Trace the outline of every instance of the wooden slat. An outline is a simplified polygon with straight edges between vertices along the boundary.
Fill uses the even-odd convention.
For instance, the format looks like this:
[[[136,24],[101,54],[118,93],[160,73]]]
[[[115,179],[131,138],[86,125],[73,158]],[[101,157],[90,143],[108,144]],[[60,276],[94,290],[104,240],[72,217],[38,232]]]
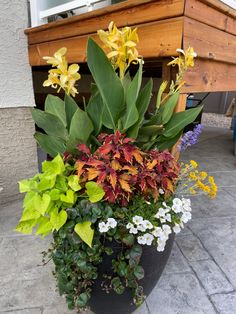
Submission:
[[[231,16],[226,15],[223,11],[220,11],[215,7],[210,6],[203,2],[198,0],[187,0],[186,3],[184,13],[185,16],[192,18],[199,21],[203,23],[232,34],[236,35],[236,19]]]
[[[236,37],[223,31],[219,30],[207,25],[192,19],[185,17],[184,20],[184,32],[183,45],[184,49],[190,46],[194,47],[199,57],[203,58],[210,59],[232,63],[236,64]]]
[[[236,18],[236,10],[222,2],[223,1],[217,0],[201,0],[202,2],[207,4],[208,7],[212,7],[217,9],[218,10],[222,12],[226,15],[233,16],[231,17]],[[185,0],[187,1],[189,0]]]
[[[139,54],[146,58],[156,58],[176,55],[176,49],[181,47],[183,28],[183,18],[173,18],[175,19],[170,19],[153,23],[144,24],[139,26],[139,32],[138,32],[140,41],[138,45]],[[46,65],[42,57],[45,56],[52,55],[57,50],[62,47],[67,47],[68,51],[67,57],[69,63],[76,62],[78,63],[86,61],[86,47],[88,36],[84,35],[85,36],[78,36],[70,38],[54,41],[29,46],[29,59],[32,66]],[[96,40],[98,40],[97,35],[93,33],[92,37]]]
[[[186,84],[181,90],[182,93],[187,93],[196,92],[194,93],[203,92],[213,92],[236,91],[236,65],[233,65],[220,62],[216,62],[212,60],[197,59],[194,68],[190,69],[187,73],[185,77]]]
[[[28,37],[28,41],[30,45],[33,44],[66,38],[80,35],[93,33],[97,31],[97,29],[106,29],[110,21],[114,21],[117,25],[119,27],[127,25],[133,25],[146,23],[183,15],[184,7],[184,0],[176,0],[136,1],[130,0],[132,1],[126,1],[118,5],[109,6],[96,11],[83,14],[74,17],[40,26],[40,27],[33,28],[26,30]]]

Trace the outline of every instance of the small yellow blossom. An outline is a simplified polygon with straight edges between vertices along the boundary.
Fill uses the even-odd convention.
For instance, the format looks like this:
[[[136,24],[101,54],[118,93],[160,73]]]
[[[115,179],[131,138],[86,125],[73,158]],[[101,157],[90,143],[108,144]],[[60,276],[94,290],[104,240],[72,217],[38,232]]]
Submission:
[[[131,63],[136,63],[140,61],[140,60],[136,46],[138,42],[137,28],[133,29],[133,30],[129,27],[123,27],[120,31],[113,22],[111,22],[108,27],[108,31],[100,30],[98,32],[99,37],[104,44],[104,48],[108,49],[107,57],[109,58],[112,64],[115,69],[119,69],[120,78],[123,79],[124,76],[127,69]]]
[[[193,160],[190,160],[190,163],[193,168],[197,168],[198,166],[197,162]]]
[[[65,47],[60,49],[54,53],[53,57],[44,57],[43,59],[47,61],[47,63],[53,65],[51,66],[56,68],[54,69],[49,70],[49,72],[48,79],[44,81],[43,86],[50,86],[55,89],[58,88],[57,92],[60,92],[61,88],[66,92],[66,94],[74,96],[79,93],[78,92],[75,86],[76,81],[80,79],[81,77],[79,73],[78,74],[79,69],[79,65],[77,64],[73,64],[69,66],[68,65],[65,54],[66,54],[67,50]]]

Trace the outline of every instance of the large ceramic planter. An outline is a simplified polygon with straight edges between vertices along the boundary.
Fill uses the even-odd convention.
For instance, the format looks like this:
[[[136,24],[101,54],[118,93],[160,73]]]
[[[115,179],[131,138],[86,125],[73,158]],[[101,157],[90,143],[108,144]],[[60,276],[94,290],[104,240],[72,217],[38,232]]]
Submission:
[[[102,275],[104,273],[108,273],[109,269],[111,269],[111,257],[108,256],[99,267],[99,273],[100,275],[93,285],[93,289],[92,296],[89,303],[91,310],[95,312],[95,314],[129,314],[135,311],[136,307],[133,303],[131,293],[128,288],[121,296],[112,291],[108,294],[103,290],[101,288],[102,280],[103,282]],[[172,234],[166,244],[165,250],[162,252],[157,252],[156,248],[154,247],[143,246],[143,253],[141,259],[141,264],[145,271],[145,275],[143,279],[139,281],[140,285],[143,287],[145,296],[148,296],[151,292],[155,286],[159,279],[164,269],[170,255],[172,249],[174,238],[174,234]]]

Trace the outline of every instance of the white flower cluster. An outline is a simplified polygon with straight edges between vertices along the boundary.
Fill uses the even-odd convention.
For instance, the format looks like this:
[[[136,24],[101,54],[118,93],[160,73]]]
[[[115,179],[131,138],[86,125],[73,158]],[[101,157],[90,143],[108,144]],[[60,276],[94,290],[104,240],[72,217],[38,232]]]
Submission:
[[[180,232],[184,225],[182,225],[191,219],[191,204],[190,199],[184,199],[174,198],[172,206],[168,206],[164,201],[162,204],[163,207],[160,207],[154,217],[157,218],[162,225],[160,226],[155,226],[148,220],[144,220],[142,216],[135,215],[132,219],[132,224],[130,221],[126,226],[130,234],[137,234],[137,240],[139,244],[146,245],[152,245],[153,241],[156,240],[157,246],[157,251],[164,251],[165,246],[170,234],[172,233],[172,229],[176,233]],[[173,224],[172,215],[179,215],[180,223],[176,224],[172,227],[168,224]]]
[[[108,217],[107,222],[100,222],[98,226],[99,227],[99,231],[100,233],[104,233],[110,230],[110,229],[114,229],[117,225],[117,221],[113,218],[109,218]]]

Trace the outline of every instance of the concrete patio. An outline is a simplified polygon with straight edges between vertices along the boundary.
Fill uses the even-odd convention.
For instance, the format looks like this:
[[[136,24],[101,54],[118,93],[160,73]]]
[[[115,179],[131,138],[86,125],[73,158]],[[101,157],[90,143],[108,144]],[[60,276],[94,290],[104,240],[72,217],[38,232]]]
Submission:
[[[137,310],[134,314],[211,314],[215,313],[226,314],[236,314],[236,192],[236,168],[231,131],[217,128],[206,128],[199,143],[183,154],[182,160],[194,159],[209,172],[214,176],[219,188],[218,197],[214,200],[208,200],[203,195],[193,198],[193,218],[186,229],[177,237],[172,254],[164,273],[156,287],[141,308]],[[16,201],[0,208],[0,313],[25,314],[69,314],[64,301],[55,290],[55,284],[51,273],[52,265],[40,266],[41,262],[40,252],[47,248],[49,239],[42,239],[31,236],[23,236],[12,231],[21,213],[21,201]]]

